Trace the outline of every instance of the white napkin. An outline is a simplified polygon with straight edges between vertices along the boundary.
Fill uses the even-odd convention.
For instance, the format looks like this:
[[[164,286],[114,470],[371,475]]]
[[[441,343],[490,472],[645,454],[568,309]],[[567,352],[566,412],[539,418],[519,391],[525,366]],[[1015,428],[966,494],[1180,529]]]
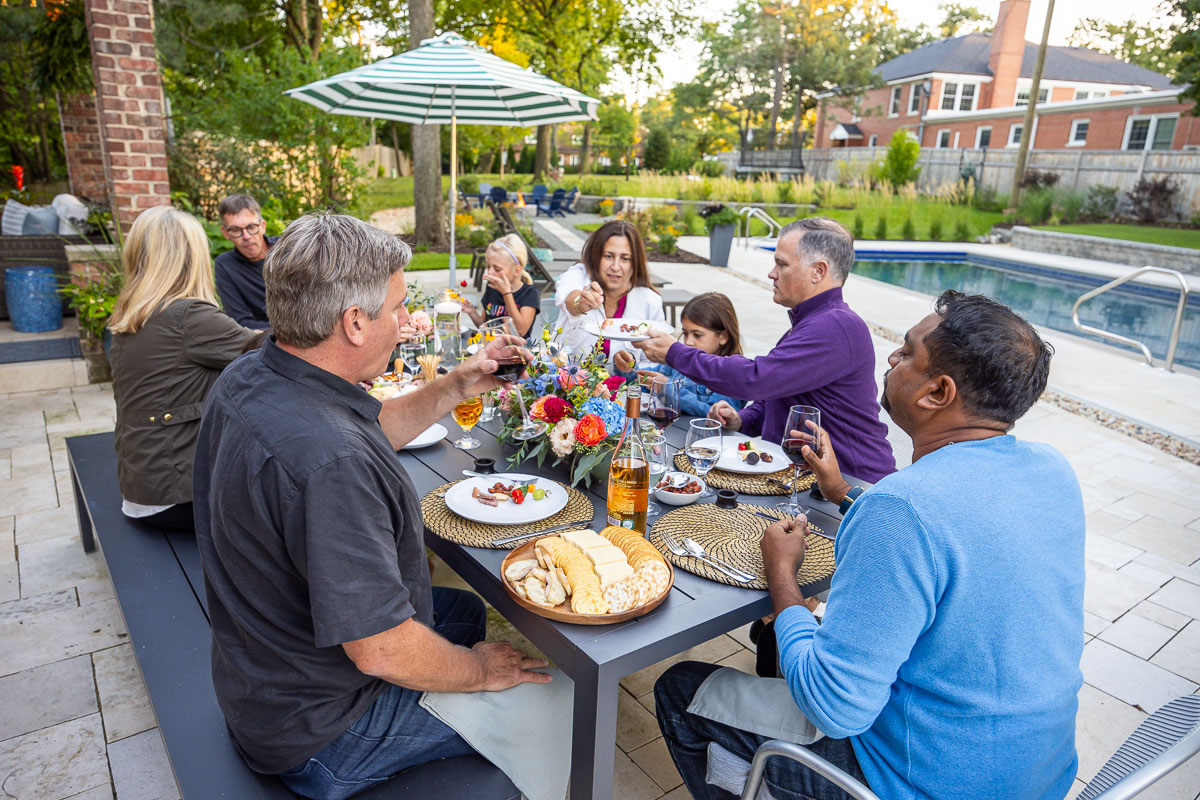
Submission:
[[[574,686],[569,677],[555,666],[544,670],[554,678],[549,684],[523,683],[502,692],[446,693],[425,693],[419,704],[454,730],[478,752],[503,771],[529,800],[563,800],[567,796],[570,774]]]

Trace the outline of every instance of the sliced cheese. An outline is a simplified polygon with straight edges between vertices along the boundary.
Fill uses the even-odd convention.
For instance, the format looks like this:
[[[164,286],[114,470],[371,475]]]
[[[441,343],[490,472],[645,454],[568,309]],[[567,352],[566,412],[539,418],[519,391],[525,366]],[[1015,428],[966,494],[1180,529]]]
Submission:
[[[593,568],[600,580],[602,588],[606,587],[611,584],[618,582],[634,574],[633,568],[624,562],[598,564]]]
[[[559,537],[583,551],[605,546],[610,544],[608,540],[591,530],[578,530],[560,533]]]
[[[593,548],[583,551],[593,565],[598,565],[618,563],[627,563],[627,559],[623,551],[610,544],[606,546]]]

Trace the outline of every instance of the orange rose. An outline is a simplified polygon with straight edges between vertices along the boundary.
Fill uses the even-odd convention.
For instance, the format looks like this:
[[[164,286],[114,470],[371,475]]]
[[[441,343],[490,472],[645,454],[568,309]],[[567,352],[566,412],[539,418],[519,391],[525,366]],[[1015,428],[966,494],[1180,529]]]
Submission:
[[[605,439],[607,434],[603,420],[599,416],[592,414],[586,414],[579,422],[575,430],[575,437],[577,442],[585,446],[593,446],[599,444]]]

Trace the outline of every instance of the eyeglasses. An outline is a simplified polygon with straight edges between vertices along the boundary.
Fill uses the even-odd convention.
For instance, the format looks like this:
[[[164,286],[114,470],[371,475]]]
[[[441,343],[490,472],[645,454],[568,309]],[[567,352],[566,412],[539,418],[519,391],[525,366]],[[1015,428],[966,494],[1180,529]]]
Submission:
[[[261,223],[253,223],[242,228],[232,227],[223,227],[224,232],[231,238],[240,238],[243,236],[252,237],[257,235],[261,232],[263,227]]]

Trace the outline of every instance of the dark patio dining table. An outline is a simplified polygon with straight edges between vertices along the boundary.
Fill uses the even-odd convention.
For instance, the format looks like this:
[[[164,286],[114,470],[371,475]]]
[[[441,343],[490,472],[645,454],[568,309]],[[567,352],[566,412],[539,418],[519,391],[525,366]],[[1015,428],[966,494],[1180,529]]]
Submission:
[[[612,797],[619,679],[743,625],[770,612],[771,606],[767,592],[720,584],[676,568],[674,585],[667,599],[652,612],[634,620],[610,625],[588,626],[554,622],[527,611],[511,599],[500,581],[500,565],[508,550],[467,547],[441,539],[426,528],[426,543],[435,553],[574,681],[572,760],[570,791],[571,800],[589,800]],[[446,482],[461,479],[462,470],[472,468],[474,458],[494,457],[497,471],[504,471],[509,453],[495,436],[502,424],[499,418],[476,426],[472,433],[483,445],[469,452],[455,449],[450,442],[459,429],[449,416],[442,421],[451,433],[446,439],[424,449],[400,450],[399,457],[421,496]],[[809,518],[827,532],[835,532],[841,520],[833,503],[816,500],[805,503],[814,509]],[[599,481],[585,492],[595,507],[591,528],[598,530],[605,525],[606,485]],[[689,418],[683,417],[665,432],[669,451],[674,452],[684,445]],[[569,484],[567,471],[537,466],[532,460],[518,470]],[[779,497],[740,496],[738,501],[772,506]],[[804,588],[809,595],[828,588],[828,579]]]

